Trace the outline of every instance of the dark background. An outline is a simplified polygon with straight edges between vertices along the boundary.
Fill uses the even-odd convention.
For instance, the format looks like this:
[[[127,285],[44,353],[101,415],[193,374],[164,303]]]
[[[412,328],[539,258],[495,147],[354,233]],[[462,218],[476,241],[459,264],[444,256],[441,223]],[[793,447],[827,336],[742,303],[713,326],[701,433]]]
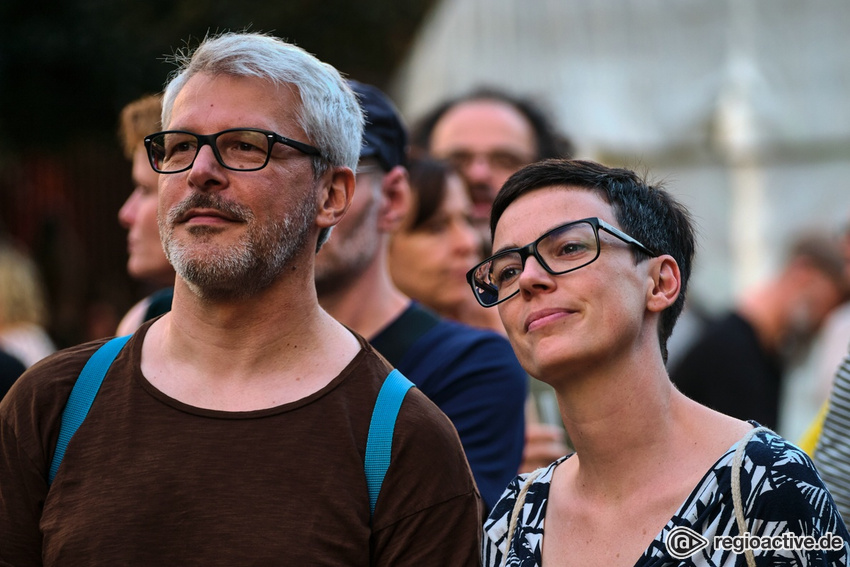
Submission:
[[[0,236],[10,237],[31,254],[40,267],[48,292],[51,317],[48,329],[60,348],[111,334],[125,310],[150,290],[126,276],[126,232],[118,225],[117,212],[132,189],[130,165],[121,152],[117,136],[117,117],[122,107],[139,96],[160,91],[174,66],[167,59],[178,49],[195,46],[208,33],[245,30],[270,33],[301,46],[350,77],[386,88],[434,0],[289,1],[205,0],[125,2],[105,0],[64,0],[57,2],[7,0],[0,3]]]

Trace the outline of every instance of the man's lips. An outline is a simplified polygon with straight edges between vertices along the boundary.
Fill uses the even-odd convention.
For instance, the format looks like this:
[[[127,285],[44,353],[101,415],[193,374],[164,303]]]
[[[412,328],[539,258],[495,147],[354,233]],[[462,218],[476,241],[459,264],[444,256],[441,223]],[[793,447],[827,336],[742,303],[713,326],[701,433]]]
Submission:
[[[530,332],[549,323],[568,316],[576,312],[563,308],[556,309],[545,309],[533,312],[525,321],[525,331]]]
[[[468,192],[472,201],[477,204],[486,203],[492,204],[495,192],[489,185],[482,183],[472,183],[467,186]]]
[[[200,208],[196,209],[191,209],[182,215],[178,216],[177,223],[202,222],[216,222],[221,220],[238,222],[241,220],[231,215],[217,209],[205,208]]]

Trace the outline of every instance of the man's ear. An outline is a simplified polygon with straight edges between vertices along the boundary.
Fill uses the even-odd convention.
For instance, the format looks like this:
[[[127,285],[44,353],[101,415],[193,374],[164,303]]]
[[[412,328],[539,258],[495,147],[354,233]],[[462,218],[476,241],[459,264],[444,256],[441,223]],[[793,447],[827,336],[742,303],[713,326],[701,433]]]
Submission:
[[[383,176],[381,191],[381,197],[378,215],[378,228],[381,232],[390,233],[397,231],[404,221],[411,209],[413,196],[409,181],[408,171],[401,165],[395,167]]]
[[[322,186],[319,197],[316,224],[323,229],[336,225],[342,218],[352,202],[355,188],[355,176],[352,170],[346,167],[334,167],[324,174],[321,181]]]
[[[681,290],[681,274],[677,263],[671,255],[663,255],[658,257],[650,259],[651,264],[649,275],[652,280],[647,298],[647,309],[654,312],[661,312],[675,302]]]

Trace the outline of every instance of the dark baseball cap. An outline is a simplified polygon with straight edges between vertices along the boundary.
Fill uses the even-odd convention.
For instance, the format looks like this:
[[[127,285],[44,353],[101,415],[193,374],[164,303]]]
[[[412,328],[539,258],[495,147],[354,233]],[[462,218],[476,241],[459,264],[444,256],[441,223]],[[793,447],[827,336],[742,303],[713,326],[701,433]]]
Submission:
[[[396,107],[385,94],[376,87],[353,80],[348,80],[349,85],[357,96],[363,110],[366,119],[360,158],[372,157],[378,160],[384,170],[388,171],[398,165],[406,165],[406,156],[408,140],[407,130]]]

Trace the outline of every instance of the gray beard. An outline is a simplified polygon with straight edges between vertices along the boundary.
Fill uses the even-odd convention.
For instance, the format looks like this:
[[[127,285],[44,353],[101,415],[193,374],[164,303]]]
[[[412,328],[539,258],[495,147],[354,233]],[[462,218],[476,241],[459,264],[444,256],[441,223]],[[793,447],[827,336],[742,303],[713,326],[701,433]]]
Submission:
[[[257,225],[253,212],[246,207],[223,200],[216,194],[196,193],[171,210],[164,221],[160,217],[159,228],[166,255],[178,274],[195,294],[207,300],[227,300],[248,298],[268,288],[283,272],[306,245],[315,212],[312,199],[307,199],[281,221],[266,225]],[[198,207],[218,210],[247,224],[249,230],[236,246],[215,248],[199,253],[195,245],[211,243],[218,229],[204,226],[189,227],[190,241],[178,242],[174,237],[175,222],[186,210]]]
[[[329,240],[317,255],[315,269],[315,280],[318,297],[325,297],[334,295],[347,288],[368,268],[379,251],[380,238],[377,227],[378,217],[378,203],[373,203],[371,207],[361,212],[359,218],[347,217],[342,220],[357,228],[345,235],[338,226]]]

